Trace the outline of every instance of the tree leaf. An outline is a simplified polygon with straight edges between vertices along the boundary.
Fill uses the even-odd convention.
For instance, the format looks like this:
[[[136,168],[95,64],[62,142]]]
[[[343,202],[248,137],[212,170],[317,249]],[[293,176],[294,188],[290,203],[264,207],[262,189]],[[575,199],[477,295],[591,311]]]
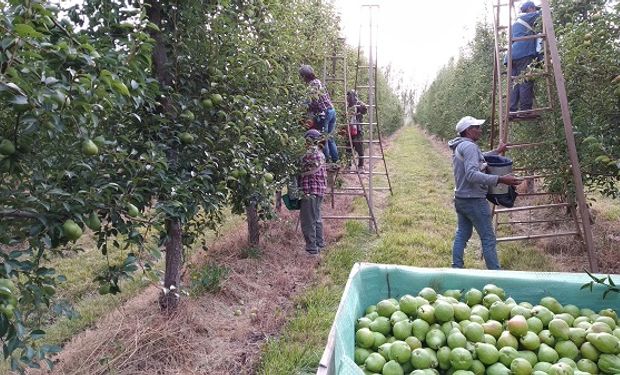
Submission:
[[[39,38],[43,37],[43,34],[35,30],[32,26],[25,24],[15,24],[13,30],[19,36],[24,38],[28,37]]]
[[[16,95],[18,96],[14,96],[9,102],[17,105],[27,105],[28,103],[28,99],[26,96],[20,95]]]
[[[113,80],[111,83],[112,86],[114,90],[125,96],[130,96],[130,93],[128,87],[122,82],[117,80]]]

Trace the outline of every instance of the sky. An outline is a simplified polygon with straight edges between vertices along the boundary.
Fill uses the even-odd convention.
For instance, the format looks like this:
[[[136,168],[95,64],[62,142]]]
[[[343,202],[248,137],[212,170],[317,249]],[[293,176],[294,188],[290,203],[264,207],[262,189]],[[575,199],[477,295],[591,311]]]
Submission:
[[[394,70],[402,72],[405,86],[421,90],[426,83],[430,83],[439,69],[453,56],[457,56],[460,48],[466,45],[474,36],[476,22],[486,19],[489,15],[490,0],[332,0],[342,19],[343,33],[350,45],[357,47],[360,33],[360,23],[364,26],[363,34],[367,40],[369,19],[368,11],[362,12],[361,4],[378,4],[378,25],[375,33],[377,36],[378,60],[379,67],[391,64]]]

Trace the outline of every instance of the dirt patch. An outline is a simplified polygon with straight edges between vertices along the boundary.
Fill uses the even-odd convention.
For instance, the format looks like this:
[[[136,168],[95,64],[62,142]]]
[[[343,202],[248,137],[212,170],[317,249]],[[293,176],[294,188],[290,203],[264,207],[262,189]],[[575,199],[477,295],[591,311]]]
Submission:
[[[170,317],[159,312],[158,301],[159,288],[152,286],[98,322],[95,327],[76,336],[64,346],[63,352],[53,359],[55,363],[53,374],[253,374],[259,361],[261,347],[268,340],[276,337],[294,309],[295,299],[314,281],[318,262],[305,254],[301,232],[298,226],[298,213],[283,210],[278,219],[264,224],[261,241],[263,245],[260,254],[249,256],[243,251],[247,242],[247,231],[244,224],[218,238],[206,252],[196,255],[184,273],[184,285],[188,285],[191,271],[210,262],[227,268],[229,272],[221,290],[215,294],[207,293],[201,296],[183,299],[177,312]],[[328,250],[343,234],[343,221],[328,220],[324,225]],[[346,195],[335,200],[334,208],[329,204],[324,204],[324,215],[345,214],[351,210],[352,198]],[[29,371],[34,375],[40,371]],[[354,176],[346,176],[349,181]]]

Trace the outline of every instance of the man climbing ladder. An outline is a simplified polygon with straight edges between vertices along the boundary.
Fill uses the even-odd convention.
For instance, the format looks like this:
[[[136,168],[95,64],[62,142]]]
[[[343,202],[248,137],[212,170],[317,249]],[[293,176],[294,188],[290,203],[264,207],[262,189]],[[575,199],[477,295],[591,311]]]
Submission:
[[[534,26],[540,15],[539,8],[531,1],[527,1],[520,6],[522,14],[517,19],[512,28],[512,39],[518,38],[512,45],[511,53],[512,65],[511,74],[514,79],[526,71],[527,67],[537,60],[539,56],[536,39],[518,40],[519,38],[535,34]],[[531,110],[533,106],[534,88],[534,81],[527,79],[521,83],[513,82],[510,98],[510,110],[509,119],[524,118],[536,118],[540,116],[535,113],[524,113],[516,114],[517,111],[527,111]]]

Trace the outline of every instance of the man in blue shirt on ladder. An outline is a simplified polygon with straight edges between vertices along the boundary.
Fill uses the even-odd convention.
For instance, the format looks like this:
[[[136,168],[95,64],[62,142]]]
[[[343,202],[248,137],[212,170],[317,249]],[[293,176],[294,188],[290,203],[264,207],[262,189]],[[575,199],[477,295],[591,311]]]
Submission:
[[[533,105],[534,87],[534,82],[526,79],[523,83],[513,84],[510,96],[510,112],[509,116],[511,119],[520,118],[536,118],[539,114],[531,113],[525,113],[517,116],[512,112],[531,110]],[[529,65],[537,59],[539,55],[536,38],[513,42],[511,51],[512,65],[511,76],[516,77],[523,73]],[[539,7],[535,5],[532,1],[525,1],[520,8],[522,13],[517,19],[512,28],[512,38],[516,38],[535,34],[533,27],[540,14]]]

